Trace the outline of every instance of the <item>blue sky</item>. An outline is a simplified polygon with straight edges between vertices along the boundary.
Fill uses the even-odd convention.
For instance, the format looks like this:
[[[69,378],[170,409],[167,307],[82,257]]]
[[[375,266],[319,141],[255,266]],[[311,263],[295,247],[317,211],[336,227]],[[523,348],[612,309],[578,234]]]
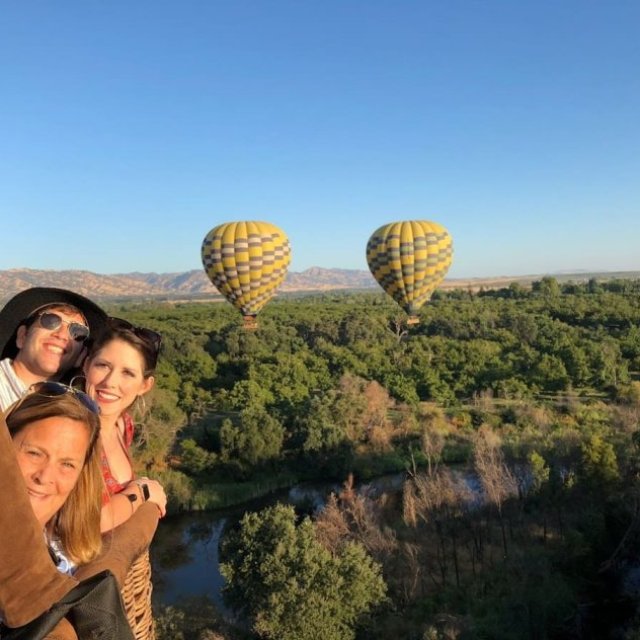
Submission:
[[[640,261],[640,2],[587,0],[419,0],[291,0],[134,0],[4,0],[0,6],[0,216],[4,240],[0,268],[83,269],[98,273],[175,272],[201,268],[200,244],[211,227],[230,220],[266,220],[286,230],[292,244],[294,272],[313,266],[366,269],[365,248],[369,235],[380,225],[393,220],[428,219],[445,225],[453,237],[455,254],[451,277],[513,275],[577,270],[639,270]]]

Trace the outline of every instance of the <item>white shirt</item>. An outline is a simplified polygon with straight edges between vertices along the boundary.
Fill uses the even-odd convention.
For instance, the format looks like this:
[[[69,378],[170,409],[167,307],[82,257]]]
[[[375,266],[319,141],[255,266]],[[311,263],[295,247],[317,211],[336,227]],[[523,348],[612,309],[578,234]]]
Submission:
[[[57,568],[59,572],[69,575],[73,575],[77,566],[66,556],[59,539],[48,539],[48,545]]]
[[[7,358],[0,361],[0,411],[3,411],[12,404],[18,400],[28,392],[28,387],[16,374],[13,367],[11,359]]]

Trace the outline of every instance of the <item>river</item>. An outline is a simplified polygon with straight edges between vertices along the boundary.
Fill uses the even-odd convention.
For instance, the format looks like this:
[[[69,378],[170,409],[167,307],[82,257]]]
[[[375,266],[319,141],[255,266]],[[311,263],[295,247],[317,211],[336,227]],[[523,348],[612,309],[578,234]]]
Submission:
[[[305,483],[236,507],[210,512],[195,512],[168,517],[160,522],[151,550],[153,573],[153,593],[154,605],[172,605],[188,599],[204,597],[226,614],[230,615],[222,600],[221,591],[224,581],[219,570],[219,543],[226,527],[239,521],[246,512],[259,510],[278,502],[294,505],[309,510],[316,510],[322,507],[331,492],[340,492],[341,483]],[[358,490],[377,493],[400,489],[405,473],[380,477],[358,486]]]
[[[205,597],[229,618],[233,616],[224,605],[221,594],[224,580],[219,570],[219,543],[226,527],[237,523],[246,512],[256,511],[279,502],[296,506],[309,513],[322,508],[331,492],[338,493],[342,487],[341,483],[329,483],[305,483],[236,507],[212,512],[195,512],[169,517],[161,521],[151,548],[151,556],[153,571],[153,597],[155,605],[173,605],[185,600]],[[374,496],[386,492],[399,490],[406,476],[404,472],[379,477],[356,486],[357,490]],[[449,468],[464,480],[476,501],[481,491],[476,476],[463,467]]]

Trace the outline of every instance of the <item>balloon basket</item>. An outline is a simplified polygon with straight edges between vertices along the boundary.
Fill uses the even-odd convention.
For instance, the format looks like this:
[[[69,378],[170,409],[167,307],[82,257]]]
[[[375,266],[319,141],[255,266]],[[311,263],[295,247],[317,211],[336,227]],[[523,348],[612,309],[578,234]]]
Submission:
[[[247,315],[243,317],[243,328],[248,331],[254,331],[258,328],[258,324],[257,317],[253,315]]]
[[[406,322],[407,326],[419,324],[420,320],[419,320],[418,316],[411,315],[413,316],[409,316]]]

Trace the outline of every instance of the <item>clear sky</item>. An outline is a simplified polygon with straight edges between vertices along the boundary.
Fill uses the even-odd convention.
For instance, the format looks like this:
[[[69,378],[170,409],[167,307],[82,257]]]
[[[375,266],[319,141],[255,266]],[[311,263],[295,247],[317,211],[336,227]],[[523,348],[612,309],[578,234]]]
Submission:
[[[586,270],[640,270],[640,2],[636,0],[225,0],[3,0],[0,7],[0,268],[84,269],[98,273],[175,272],[201,268],[199,245],[213,226],[230,220],[265,220],[284,228],[292,244],[294,272],[313,266],[366,269],[365,248],[368,237],[380,225],[393,220],[424,219],[441,222],[453,235],[455,254],[450,277],[467,277]]]

